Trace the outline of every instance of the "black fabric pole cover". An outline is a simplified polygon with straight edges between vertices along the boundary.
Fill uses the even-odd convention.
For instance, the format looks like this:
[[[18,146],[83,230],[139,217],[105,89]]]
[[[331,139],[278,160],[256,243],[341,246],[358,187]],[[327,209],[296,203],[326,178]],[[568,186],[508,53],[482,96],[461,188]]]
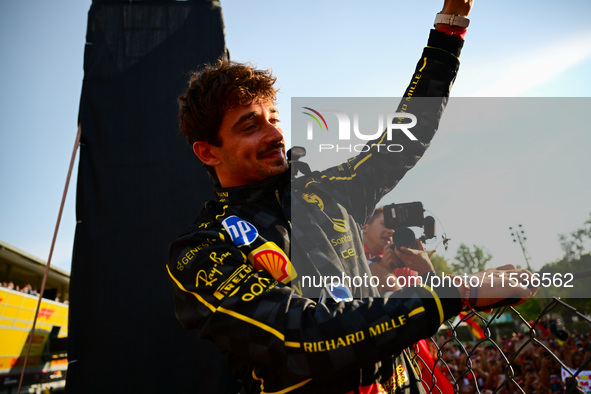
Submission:
[[[73,393],[237,393],[239,389],[224,360],[211,343],[198,337],[198,332],[184,330],[175,318],[172,295],[165,266],[168,246],[188,225],[206,200],[212,197],[211,182],[179,130],[176,97],[184,90],[190,71],[226,53],[221,7],[217,1],[165,2],[94,1],[89,12],[79,119],[82,131],[76,205],[77,222],[71,275],[67,391]]]

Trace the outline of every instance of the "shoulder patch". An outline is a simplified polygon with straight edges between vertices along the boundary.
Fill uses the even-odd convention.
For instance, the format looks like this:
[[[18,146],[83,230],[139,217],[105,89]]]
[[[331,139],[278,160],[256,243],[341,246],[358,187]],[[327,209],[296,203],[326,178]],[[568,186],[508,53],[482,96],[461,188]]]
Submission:
[[[252,260],[255,269],[260,270],[265,270],[271,274],[273,278],[282,283],[286,284],[297,278],[297,273],[286,254],[274,242],[267,242],[251,252],[249,256]]]
[[[222,224],[223,226],[230,236],[233,242],[237,246],[249,245],[258,237],[258,232],[254,226],[248,222],[239,218],[236,216],[232,215],[223,220]]]

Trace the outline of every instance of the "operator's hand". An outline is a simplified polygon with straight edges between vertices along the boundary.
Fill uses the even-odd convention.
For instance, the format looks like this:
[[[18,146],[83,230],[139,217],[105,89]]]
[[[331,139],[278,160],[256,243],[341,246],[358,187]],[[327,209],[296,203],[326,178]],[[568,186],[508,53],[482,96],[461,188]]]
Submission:
[[[416,249],[413,249],[405,247],[396,248],[393,252],[396,258],[403,262],[406,266],[415,271],[421,276],[434,271],[434,268],[424,247],[421,240],[416,239]]]
[[[398,266],[403,265],[403,263],[398,259],[394,253],[392,240],[390,240],[386,245],[383,250],[382,258],[380,264],[387,269],[391,271]]]
[[[454,14],[464,16],[468,16],[473,6],[473,0],[444,0],[444,4],[441,13],[448,14]]]
[[[476,290],[477,297],[474,308],[478,310],[486,310],[501,306],[512,305],[519,305],[535,295],[538,289],[537,287],[527,287],[524,283],[531,283],[532,272],[524,269],[517,269],[512,265],[507,265],[496,268],[489,269],[469,276],[468,278],[473,276],[478,278],[480,286]],[[519,282],[509,279],[512,272],[514,277],[520,281]],[[460,288],[460,292],[463,298],[466,289]],[[476,295],[473,292],[470,296]],[[474,285],[477,280],[473,280]],[[474,292],[474,287],[471,291]]]

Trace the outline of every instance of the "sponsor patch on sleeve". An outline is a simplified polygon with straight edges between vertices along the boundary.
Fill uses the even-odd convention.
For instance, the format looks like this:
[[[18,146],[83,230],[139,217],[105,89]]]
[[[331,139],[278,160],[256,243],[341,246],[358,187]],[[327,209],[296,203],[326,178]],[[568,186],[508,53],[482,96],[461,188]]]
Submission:
[[[254,242],[258,235],[258,232],[254,226],[248,222],[239,218],[236,216],[232,215],[223,220],[222,224],[223,226],[230,236],[234,244],[239,247],[245,245],[249,245]]]
[[[289,259],[281,249],[274,242],[267,242],[260,247],[254,250],[249,257],[251,258],[255,269],[260,270],[264,269],[272,275],[274,279],[285,284],[289,283],[297,277],[297,274]]]

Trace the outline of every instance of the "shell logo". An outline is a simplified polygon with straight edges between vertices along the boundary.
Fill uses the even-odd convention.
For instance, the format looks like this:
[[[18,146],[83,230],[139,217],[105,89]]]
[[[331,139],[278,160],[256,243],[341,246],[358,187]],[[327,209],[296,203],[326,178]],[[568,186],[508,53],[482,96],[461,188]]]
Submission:
[[[285,284],[289,283],[298,276],[289,259],[281,249],[274,242],[267,242],[260,247],[254,250],[250,255],[255,269],[260,270],[265,270],[271,274],[276,280]]]

